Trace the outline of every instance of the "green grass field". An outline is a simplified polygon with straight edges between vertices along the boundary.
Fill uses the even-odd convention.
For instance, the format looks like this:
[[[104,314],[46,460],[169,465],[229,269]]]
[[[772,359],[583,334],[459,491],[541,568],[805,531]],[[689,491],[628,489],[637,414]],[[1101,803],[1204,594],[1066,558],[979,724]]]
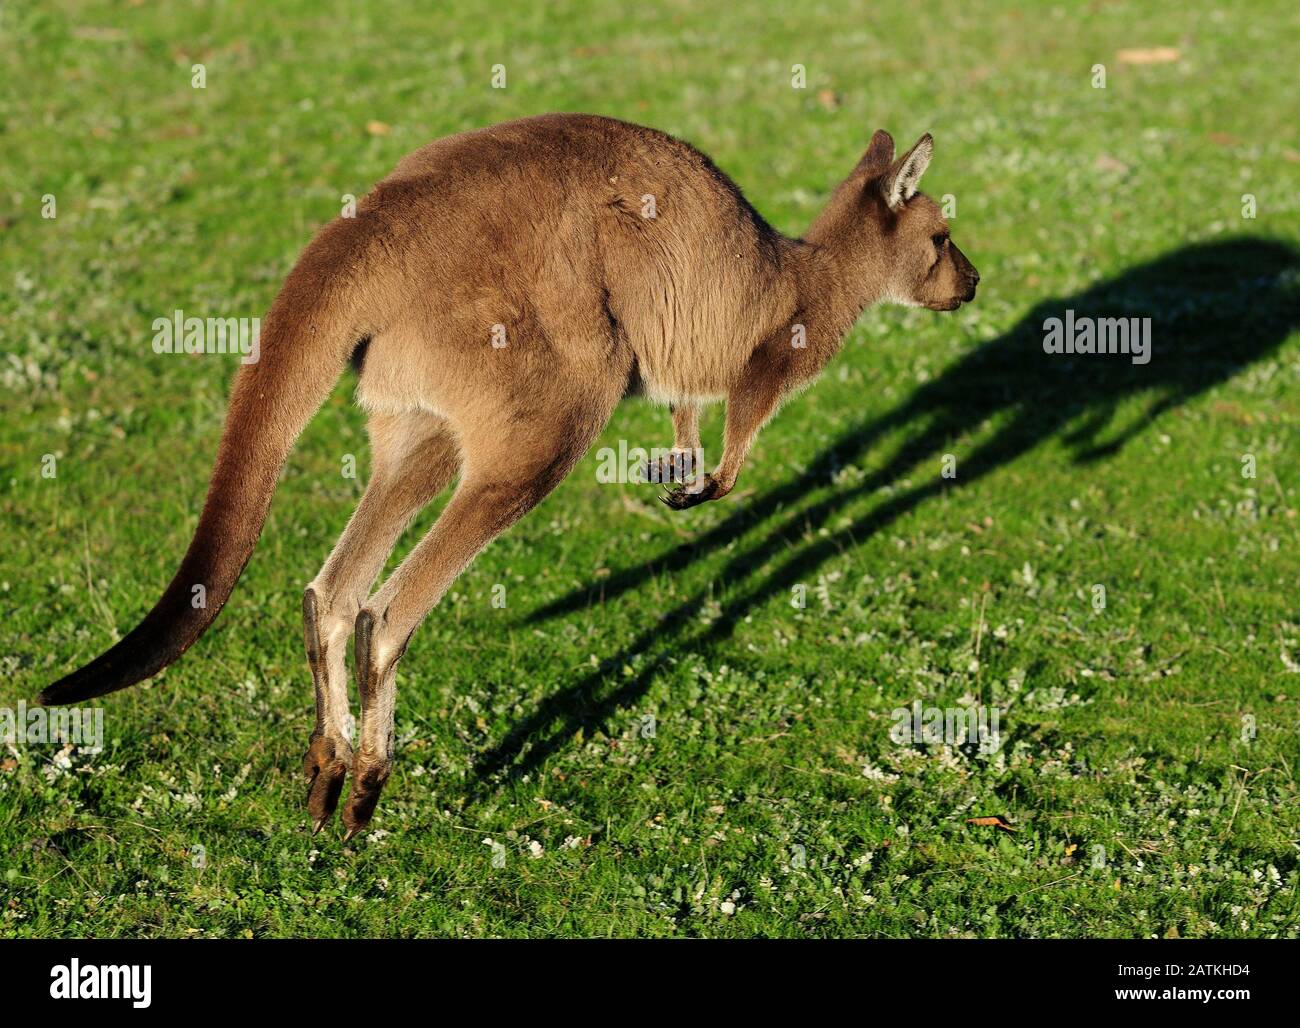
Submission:
[[[530,10],[337,3],[17,3],[0,7],[0,526],[0,707],[13,708],[132,628],[172,575],[197,520],[236,359],[155,355],[151,322],[172,312],[260,317],[310,234],[427,139],[551,109],[611,114],[681,135],[709,153],[778,229],[799,234],[881,126],[906,145],[929,129],[937,151],[922,188],[955,198],[954,237],[982,272],[979,300],[950,316],[890,307],[867,312],[824,377],[766,427],[732,496],[678,515],[656,502],[656,486],[600,483],[594,450],[552,497],[481,556],[414,637],[399,673],[398,761],[370,831],[344,847],[339,826],[311,836],[301,766],[313,714],[301,632],[301,595],[347,520],[366,480],[366,437],[350,371],[298,443],[255,556],[214,630],[157,680],[104,700],[104,748],[0,744],[0,936],[1300,936],[1300,578],[1296,375],[1300,362],[1300,146],[1286,70],[1300,65],[1300,18],[1293,3],[977,5],[804,4],[556,3]],[[1042,322],[1067,310],[1152,318],[1153,359],[1045,355]],[[893,741],[891,711],[917,703],[942,710],[982,703],[1000,713],[1000,749]],[[669,445],[668,413],[637,399],[622,405],[597,447]],[[445,496],[405,536],[393,565],[432,522]],[[705,421],[705,454],[718,455],[721,409]]]

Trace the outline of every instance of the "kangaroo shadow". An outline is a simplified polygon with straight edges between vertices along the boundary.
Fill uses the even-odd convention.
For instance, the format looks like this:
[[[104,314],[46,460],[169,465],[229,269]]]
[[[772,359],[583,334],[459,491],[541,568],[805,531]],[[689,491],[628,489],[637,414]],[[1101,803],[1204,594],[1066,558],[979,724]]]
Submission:
[[[1053,438],[1064,444],[1074,463],[1090,463],[1114,454],[1156,419],[1274,351],[1300,323],[1300,252],[1281,242],[1244,237],[1183,247],[1067,297],[1038,302],[1011,330],[971,352],[892,410],[848,429],[814,458],[802,476],[752,499],[699,537],[613,575],[598,588],[602,603],[629,591],[655,575],[685,567],[707,553],[730,546],[759,523],[785,516],[755,544],[731,555],[717,577],[731,585],[747,581],[756,568],[781,560],[762,580],[750,582],[704,625],[700,618],[710,594],[707,590],[678,604],[599,667],[545,700],[476,764],[480,792],[503,771],[509,779],[531,772],[582,728],[588,735],[643,695],[668,653],[707,652],[726,639],[749,612],[807,578],[821,565],[946,489],[967,486]],[[1067,309],[1075,319],[1150,318],[1149,363],[1135,363],[1130,355],[1045,353],[1045,320],[1065,318]],[[991,437],[960,458],[960,481],[936,478],[894,494],[847,526],[819,532],[838,512],[901,478],[920,461],[940,454],[990,421],[996,426]],[[858,461],[881,436],[901,428],[914,433],[881,468],[805,507],[799,503],[827,482],[838,467]],[[534,612],[527,620],[532,624],[590,606],[596,589],[576,589]],[[1119,409],[1136,396],[1142,410],[1126,424],[1114,425]],[[637,673],[614,684],[609,673],[642,656]]]

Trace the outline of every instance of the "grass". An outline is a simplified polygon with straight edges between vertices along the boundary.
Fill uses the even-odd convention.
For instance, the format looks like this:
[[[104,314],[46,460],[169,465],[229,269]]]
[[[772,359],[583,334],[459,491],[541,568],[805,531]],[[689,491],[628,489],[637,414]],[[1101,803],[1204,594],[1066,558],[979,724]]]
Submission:
[[[983,274],[979,301],[950,316],[887,307],[867,312],[820,383],[786,406],[761,436],[735,495],[676,516],[645,485],[599,483],[594,451],[548,501],[480,557],[412,640],[399,677],[398,761],[371,832],[349,845],[308,832],[300,778],[312,707],[300,631],[300,595],[344,525],[365,481],[366,441],[349,374],[298,444],[255,557],[214,630],[150,685],[106,699],[103,751],[28,744],[0,752],[0,933],[7,936],[1297,936],[1300,868],[1296,374],[1300,364],[1296,113],[1277,71],[1300,64],[1295,6],[1284,3],[981,5],[939,2],[925,18],[899,5],[551,4],[528,12],[323,3],[78,4],[21,1],[0,10],[0,373],[1,707],[13,707],[132,627],[171,575],[195,525],[234,361],[154,355],[151,322],[172,312],[260,316],[311,232],[424,140],[550,109],[604,112],[679,133],[711,154],[777,228],[798,234],[880,126],[906,144],[927,129],[938,142],[924,188],[957,199],[952,234]],[[1152,317],[1153,361],[1045,356],[1041,321],[1066,309]],[[917,702],[944,710],[980,702],[1000,711],[1000,750],[891,741],[891,711]],[[636,400],[621,407],[598,446],[667,446],[667,414]],[[1122,49],[1176,46],[1176,61],[1127,64]],[[717,452],[721,413],[706,420],[706,453]],[[441,503],[423,514],[394,560],[430,525]],[[792,64],[806,65],[807,89],[791,89]],[[495,63],[507,66],[507,89],[489,87]]]

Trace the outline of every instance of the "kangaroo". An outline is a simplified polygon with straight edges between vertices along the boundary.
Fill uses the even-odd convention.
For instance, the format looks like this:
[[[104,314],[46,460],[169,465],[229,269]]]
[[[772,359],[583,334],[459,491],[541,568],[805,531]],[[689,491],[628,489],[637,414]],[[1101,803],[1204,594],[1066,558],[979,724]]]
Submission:
[[[333,817],[349,769],[354,779],[341,817],[349,840],[369,824],[394,762],[395,670],[413,632],[481,549],[541,501],[575,467],[624,397],[637,392],[671,407],[675,451],[697,451],[699,405],[725,398],[724,448],[718,467],[664,493],[675,511],[720,499],[732,491],[755,435],[791,391],[812,382],[866,306],[883,300],[948,312],[974,297],[979,274],[953,242],[939,206],[917,190],[934,148],[929,133],[897,160],[889,133],[876,131],[864,155],[801,239],[770,228],[730,179],[696,148],[662,132],[599,116],[556,114],[518,120],[437,140],[408,155],[355,208],[322,228],[294,266],[264,320],[259,361],[239,367],[207,496],[192,542],[173,580],[139,625],[103,654],[44,690],[39,702],[54,706],[99,697],[149,678],[177,659],[211,624],[229,597],[260,535],[282,465],[296,439],[350,361],[359,368],[358,401],[367,412],[373,471],[361,501],[303,600],[306,655],[315,691],[316,719],[304,765],[314,832]],[[402,530],[459,473],[459,484],[435,525],[376,592],[370,592]],[[362,718],[353,751],[344,653],[351,634]],[[206,603],[192,603],[198,584],[206,589]],[[664,478],[684,478],[675,462]]]

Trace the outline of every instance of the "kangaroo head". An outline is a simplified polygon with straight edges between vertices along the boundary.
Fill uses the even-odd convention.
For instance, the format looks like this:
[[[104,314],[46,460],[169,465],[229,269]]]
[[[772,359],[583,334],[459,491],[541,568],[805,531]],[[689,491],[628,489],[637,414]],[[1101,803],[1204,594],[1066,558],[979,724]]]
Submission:
[[[950,238],[949,225],[939,205],[917,189],[933,154],[933,139],[927,132],[904,154],[895,160],[893,137],[878,129],[860,163],[838,189],[822,218],[810,231],[810,237],[832,249],[852,293],[884,301],[942,311],[952,310],[974,298],[980,274]]]
[[[933,155],[933,139],[927,132],[901,157],[893,161],[893,142],[888,133],[877,131],[867,154],[876,149],[880,168],[868,178],[867,186],[877,223],[881,226],[886,256],[886,286],[882,300],[943,311],[952,310],[974,298],[979,277],[976,269],[951,239],[948,223],[937,203],[918,190],[919,182]]]
[[[927,307],[934,311],[952,311],[974,298],[979,273],[949,236],[948,223],[938,204],[917,189],[935,151],[935,142],[927,132],[899,160],[894,160],[891,134],[877,131],[864,158],[866,202],[883,238],[885,286],[881,299],[914,307]]]

